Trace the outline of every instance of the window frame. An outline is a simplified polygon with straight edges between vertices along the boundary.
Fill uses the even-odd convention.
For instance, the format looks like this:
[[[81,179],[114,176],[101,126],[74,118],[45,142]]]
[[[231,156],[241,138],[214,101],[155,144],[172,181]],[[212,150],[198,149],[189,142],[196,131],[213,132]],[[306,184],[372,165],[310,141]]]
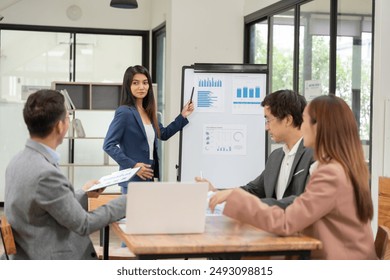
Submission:
[[[316,0],[283,0],[275,3],[265,8],[250,14],[244,17],[244,63],[254,63],[250,62],[251,26],[257,23],[267,21],[268,25],[267,60],[267,64],[269,64],[271,51],[270,49],[271,17],[293,8],[295,12],[294,29],[295,27],[294,46],[294,59],[293,63],[294,67],[293,72],[293,90],[297,91],[299,88],[299,47],[300,7],[307,3],[315,1]],[[337,29],[339,12],[338,11],[338,0],[329,0],[330,15],[330,27],[329,34],[330,38],[329,67],[329,94],[335,94],[337,82],[336,74],[337,58]],[[369,154],[368,158],[370,171],[372,166],[372,134],[373,112],[373,100],[374,60],[374,38],[375,32],[374,27],[375,17],[375,0],[372,0],[372,6],[371,10],[372,16],[371,42],[372,46],[371,56],[370,107],[370,119],[369,140],[361,139],[363,145],[369,143]],[[360,116],[361,106],[356,100],[352,99],[352,110],[355,116]]]
[[[107,35],[115,35],[136,36],[140,36],[142,39],[142,65],[148,68],[150,61],[149,57],[150,39],[149,40],[150,32],[148,31],[137,30],[113,29],[85,28],[72,27],[50,26],[28,25],[10,24],[0,24],[0,36],[2,30],[26,31],[41,32],[69,33],[73,36],[74,40],[73,48],[71,53],[75,53],[75,49],[77,41],[77,34],[84,34]],[[76,57],[73,57],[73,68],[71,72],[68,80],[72,82],[76,81]],[[1,43],[1,36],[0,38],[0,45]]]

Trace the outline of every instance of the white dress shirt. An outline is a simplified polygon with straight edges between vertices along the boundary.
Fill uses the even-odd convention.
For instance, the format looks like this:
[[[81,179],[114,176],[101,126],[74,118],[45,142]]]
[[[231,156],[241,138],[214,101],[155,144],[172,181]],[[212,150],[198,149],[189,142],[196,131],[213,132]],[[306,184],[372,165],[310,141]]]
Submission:
[[[278,200],[282,199],[287,186],[288,179],[290,174],[292,165],[294,161],[296,153],[300,144],[302,140],[302,138],[300,138],[290,151],[285,143],[283,146],[283,150],[285,154],[285,155],[281,164],[278,180],[276,188],[276,199]]]
[[[150,160],[153,160],[154,142],[155,138],[155,133],[152,124],[144,124],[144,126],[146,134],[149,147],[149,156]]]

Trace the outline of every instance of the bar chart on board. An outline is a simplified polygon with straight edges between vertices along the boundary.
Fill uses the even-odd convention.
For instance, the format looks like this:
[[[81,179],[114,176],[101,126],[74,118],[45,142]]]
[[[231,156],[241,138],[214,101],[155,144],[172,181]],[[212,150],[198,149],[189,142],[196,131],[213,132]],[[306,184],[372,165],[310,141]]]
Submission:
[[[262,91],[264,91],[261,87],[264,81],[250,77],[243,76],[237,78],[233,80],[232,103],[232,114],[261,114],[261,101],[264,96],[262,96]]]
[[[224,94],[225,88],[223,78],[217,75],[215,76],[206,75],[204,76],[200,76],[198,79],[196,91],[196,106],[198,111],[203,112],[220,112],[224,111]]]

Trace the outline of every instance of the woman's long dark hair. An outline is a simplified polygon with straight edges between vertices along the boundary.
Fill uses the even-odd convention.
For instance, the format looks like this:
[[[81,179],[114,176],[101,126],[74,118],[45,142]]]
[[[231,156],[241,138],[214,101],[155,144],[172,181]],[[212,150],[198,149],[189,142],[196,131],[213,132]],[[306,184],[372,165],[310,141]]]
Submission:
[[[362,145],[359,136],[357,124],[353,113],[345,101],[338,97],[333,95],[325,95],[316,98],[308,104],[308,113],[312,124],[317,124],[317,132],[315,142],[314,154],[316,159],[320,162],[324,163],[328,162],[332,159],[340,163],[351,181],[354,191],[357,207],[357,214],[362,223],[372,219],[373,215],[373,207],[369,185],[369,173],[367,164],[365,161]]]
[[[148,81],[149,87],[147,95],[143,99],[142,105],[151,121],[155,129],[156,133],[159,138],[160,134],[160,130],[157,118],[157,113],[156,102],[154,96],[152,84],[152,80],[148,70],[143,66],[138,65],[132,66],[127,68],[124,74],[121,95],[121,105],[126,105],[136,107],[136,99],[131,92],[131,84],[135,74],[142,74],[146,76]]]

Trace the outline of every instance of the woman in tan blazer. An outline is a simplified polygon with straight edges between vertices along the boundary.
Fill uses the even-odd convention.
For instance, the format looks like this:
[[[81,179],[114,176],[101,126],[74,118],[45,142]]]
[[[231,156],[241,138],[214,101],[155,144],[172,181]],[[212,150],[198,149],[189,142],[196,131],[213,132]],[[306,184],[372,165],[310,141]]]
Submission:
[[[373,208],[369,186],[369,172],[365,161],[356,123],[354,116],[348,105],[341,98],[331,95],[318,97],[314,100],[304,109],[302,129],[305,146],[313,148],[318,165],[314,171],[304,193],[295,199],[293,203],[284,210],[275,206],[269,206],[263,203],[256,197],[240,189],[236,189],[227,197],[224,211],[225,215],[247,223],[273,233],[284,236],[291,235],[300,232],[323,241],[323,249],[313,252],[313,258],[326,259],[376,259],[373,234],[370,223],[373,216]],[[210,208],[214,209],[215,205],[214,201],[210,199]]]

